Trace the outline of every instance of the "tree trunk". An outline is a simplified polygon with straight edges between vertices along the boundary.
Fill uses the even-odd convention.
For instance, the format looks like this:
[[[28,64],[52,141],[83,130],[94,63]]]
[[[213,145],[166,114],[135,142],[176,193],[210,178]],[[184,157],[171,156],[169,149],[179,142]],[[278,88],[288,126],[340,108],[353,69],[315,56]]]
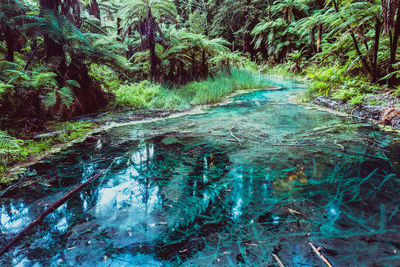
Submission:
[[[171,64],[167,77],[167,80],[170,82],[174,82],[175,79],[174,72],[175,74],[176,64],[175,60],[173,60],[172,59]]]
[[[71,58],[72,63],[69,65],[65,74],[65,80],[74,80],[78,82],[81,88],[73,87],[74,94],[78,100],[74,109],[73,113],[69,116],[73,116],[95,112],[100,108],[104,107],[107,103],[105,95],[101,88],[100,84],[89,76],[89,72],[87,66],[77,58]]]
[[[194,49],[193,52],[191,61],[192,61],[190,72],[191,77],[190,75],[191,80],[192,79],[195,79],[196,81],[198,75],[195,73],[197,73],[196,66],[196,53]]]
[[[398,44],[399,39],[400,35],[400,5],[399,3],[397,10],[397,17],[395,25],[394,33],[393,34],[393,38],[391,38],[390,55],[390,60],[389,73],[394,71],[393,65],[396,63],[396,55]],[[393,85],[394,81],[394,77],[390,79],[389,79],[388,83],[391,87]]]
[[[20,232],[5,246],[0,250],[0,256],[1,256],[7,252],[19,241],[26,235],[37,225],[42,222],[45,217],[46,217],[54,211],[63,204],[74,195],[80,191],[89,184],[99,177],[103,173],[101,172],[100,172],[90,178],[86,181],[77,186],[72,190],[67,193],[42,212],[37,218],[28,225]]]
[[[92,0],[90,5],[89,8],[89,14],[92,15],[97,18],[100,22],[99,21],[99,26],[101,25],[101,21],[100,10],[99,6],[96,0]]]
[[[317,52],[317,48],[315,42],[315,28],[313,27],[310,32],[310,37],[309,35],[311,50],[311,54],[315,54]]]
[[[56,42],[51,38],[47,36],[44,36],[46,62],[49,63],[53,64],[52,59],[53,61],[55,57],[60,59],[60,61],[58,65],[58,69],[60,72],[63,76],[66,70],[66,60],[65,55],[62,44],[60,44]],[[42,10],[50,10],[58,14],[60,5],[61,4],[59,0],[40,0],[40,7],[41,11],[40,12],[42,16]]]
[[[323,26],[321,23],[318,28],[318,35],[316,49],[317,47],[317,53],[319,53],[323,50],[321,50],[321,45],[323,30]]]
[[[6,60],[12,62],[14,61],[14,48],[15,42],[13,33],[11,29],[7,24],[5,27],[5,40],[7,48],[7,51]]]
[[[117,18],[117,41],[122,41],[122,29],[121,24],[122,20],[121,18]]]
[[[358,42],[354,34],[355,33],[350,33],[351,37],[353,41],[353,44],[357,53],[357,54],[360,58],[361,61],[364,68],[367,72],[369,74],[371,74],[371,69],[364,55],[362,54],[358,44]]]
[[[250,42],[251,38],[249,33],[247,32],[243,34],[243,53],[245,54],[249,53],[250,55]]]
[[[374,83],[378,81],[379,75],[377,66],[378,54],[379,48],[379,44],[381,28],[381,21],[378,19],[377,18],[375,25],[375,30],[374,47],[374,51],[372,65],[372,82]]]
[[[203,79],[206,79],[208,76],[208,70],[209,72],[207,62],[206,52],[203,48],[202,54],[202,58],[201,71],[202,74],[201,75]]]
[[[157,61],[158,63],[157,56],[155,50],[155,45],[156,43],[155,38],[154,23],[154,19],[152,15],[150,7],[148,7],[148,13],[145,24],[145,30],[147,41],[147,45],[150,52],[150,80],[152,81],[156,81],[157,75]]]
[[[361,52],[358,42],[354,33],[351,28],[350,30],[349,28],[351,39],[352,37],[353,44],[358,56],[359,56],[362,63],[363,67],[368,74],[372,74],[371,68],[368,63],[366,58]],[[340,12],[339,10],[339,6],[336,0],[332,0],[334,7],[334,8],[336,12]],[[345,20],[342,16],[342,21],[346,21]]]

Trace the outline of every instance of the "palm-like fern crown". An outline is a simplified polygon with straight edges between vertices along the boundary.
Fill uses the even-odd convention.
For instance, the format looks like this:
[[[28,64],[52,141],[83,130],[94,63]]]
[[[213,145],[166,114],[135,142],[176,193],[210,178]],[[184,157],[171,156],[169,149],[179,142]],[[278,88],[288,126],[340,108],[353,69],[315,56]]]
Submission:
[[[128,18],[127,20],[130,25],[133,22],[140,22],[145,20],[148,16],[149,11],[151,12],[153,17],[157,19],[166,19],[171,21],[175,21],[177,16],[177,10],[175,5],[172,1],[168,0],[124,0],[122,4],[124,6],[120,12],[119,16],[124,18]]]

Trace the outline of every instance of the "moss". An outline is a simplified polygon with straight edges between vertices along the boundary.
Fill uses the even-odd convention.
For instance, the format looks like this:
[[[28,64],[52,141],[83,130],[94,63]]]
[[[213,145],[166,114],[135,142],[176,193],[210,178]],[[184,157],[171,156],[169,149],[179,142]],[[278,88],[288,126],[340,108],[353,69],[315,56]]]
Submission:
[[[98,125],[93,123],[83,122],[50,122],[46,132],[60,131],[64,131],[67,133],[52,137],[45,137],[38,140],[29,139],[25,140],[21,140],[20,144],[17,149],[9,150],[7,152],[2,158],[3,164],[0,168],[0,178],[1,176],[0,184],[6,184],[12,182],[15,178],[7,174],[8,169],[15,163],[28,161],[31,157],[40,155],[52,149],[57,145],[64,144],[82,137]]]

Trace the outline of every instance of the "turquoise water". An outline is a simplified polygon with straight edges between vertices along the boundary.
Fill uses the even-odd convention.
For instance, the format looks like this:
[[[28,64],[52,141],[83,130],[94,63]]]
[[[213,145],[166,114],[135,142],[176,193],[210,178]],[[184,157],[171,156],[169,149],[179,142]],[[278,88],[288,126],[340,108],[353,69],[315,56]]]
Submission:
[[[321,248],[320,252],[335,266],[400,266],[400,246],[399,141],[397,136],[379,131],[374,125],[291,103],[288,98],[304,89],[304,85],[289,80],[267,77],[265,82],[283,87],[281,91],[257,91],[235,97],[233,103],[210,108],[206,113],[133,125],[116,127],[97,135],[98,141],[81,143],[46,159],[30,168],[29,181],[0,198],[0,245],[2,246],[61,196],[99,171],[106,173],[51,214],[27,236],[0,259],[1,266],[230,266],[278,266],[272,254],[276,254],[286,266],[323,266],[321,259],[312,251],[309,242]]]

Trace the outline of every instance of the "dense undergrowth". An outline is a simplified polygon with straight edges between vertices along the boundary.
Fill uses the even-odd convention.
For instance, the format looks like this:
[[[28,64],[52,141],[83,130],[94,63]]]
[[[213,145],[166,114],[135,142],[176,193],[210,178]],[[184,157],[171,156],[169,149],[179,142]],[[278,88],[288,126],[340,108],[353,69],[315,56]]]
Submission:
[[[289,67],[294,63],[289,61],[289,62],[271,67],[266,66],[263,71],[273,76],[274,75],[304,79],[303,78],[310,80],[310,86],[303,96],[303,101],[308,101],[319,96],[323,96],[344,101],[354,106],[363,104],[366,105],[383,105],[385,102],[374,97],[379,94],[386,93],[390,93],[391,97],[395,98],[400,96],[400,87],[396,87],[390,90],[389,90],[387,86],[369,82],[365,76],[358,76],[350,75],[347,69],[338,65],[324,66],[319,66],[315,64],[311,64],[306,67],[300,72],[293,73]]]

